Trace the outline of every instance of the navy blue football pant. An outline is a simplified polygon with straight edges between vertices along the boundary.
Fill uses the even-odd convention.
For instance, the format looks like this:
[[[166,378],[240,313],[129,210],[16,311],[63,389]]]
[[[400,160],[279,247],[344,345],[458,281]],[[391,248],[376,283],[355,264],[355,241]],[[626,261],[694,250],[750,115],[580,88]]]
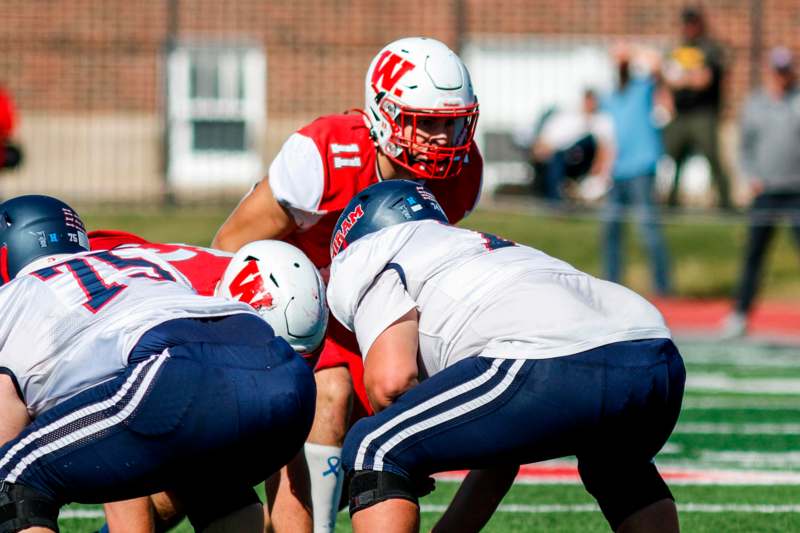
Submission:
[[[384,411],[359,421],[346,436],[342,460],[347,474],[367,470],[392,472],[415,481],[432,473],[458,469],[478,469],[535,462],[576,454],[580,473],[587,490],[594,495],[614,530],[632,512],[671,495],[651,460],[668,439],[679,415],[685,380],[684,364],[674,344],[668,338],[615,343],[570,356],[535,360],[517,360],[474,357],[459,361],[411,389]]]
[[[304,443],[314,417],[315,387],[312,372],[300,357],[257,316],[242,314],[220,318],[172,320],[148,332],[130,355],[130,365],[117,377],[87,390],[42,413],[18,437],[0,449],[0,479],[35,488],[61,504],[72,502],[94,503],[115,501],[172,489],[187,505],[187,514],[197,529],[239,508],[258,501],[252,487],[287,463]]]

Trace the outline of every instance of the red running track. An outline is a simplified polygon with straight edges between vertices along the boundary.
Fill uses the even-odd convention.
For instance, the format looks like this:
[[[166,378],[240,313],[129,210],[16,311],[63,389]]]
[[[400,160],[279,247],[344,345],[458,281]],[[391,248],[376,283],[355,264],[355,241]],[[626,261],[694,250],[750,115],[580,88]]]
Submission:
[[[725,319],[732,309],[732,302],[728,300],[698,300],[671,298],[651,300],[663,314],[667,323],[676,334],[697,334],[712,335],[720,333]],[[800,302],[759,301],[756,305],[749,319],[748,330],[749,335],[787,338],[800,340]]]

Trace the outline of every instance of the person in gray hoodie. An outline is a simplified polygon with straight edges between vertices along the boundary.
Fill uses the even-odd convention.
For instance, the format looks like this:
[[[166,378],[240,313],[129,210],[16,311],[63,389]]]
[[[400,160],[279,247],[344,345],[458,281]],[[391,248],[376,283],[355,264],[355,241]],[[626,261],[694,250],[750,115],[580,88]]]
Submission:
[[[787,48],[778,47],[770,50],[765,87],[750,96],[744,108],[741,123],[740,157],[743,170],[749,181],[753,197],[751,205],[747,244],[734,308],[723,327],[723,337],[732,338],[746,334],[748,320],[758,289],[764,258],[779,222],[788,218],[795,242],[800,251],[800,139],[800,96],[792,54]]]

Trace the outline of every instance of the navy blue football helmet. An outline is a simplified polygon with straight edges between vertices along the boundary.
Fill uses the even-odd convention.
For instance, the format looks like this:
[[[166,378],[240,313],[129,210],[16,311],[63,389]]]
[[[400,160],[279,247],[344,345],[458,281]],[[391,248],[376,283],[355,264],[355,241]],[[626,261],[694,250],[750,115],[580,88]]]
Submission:
[[[38,258],[50,255],[82,252],[90,249],[83,222],[75,211],[65,203],[55,198],[41,195],[27,195],[10,199],[0,204],[0,285],[8,282],[16,276],[22,268]]]
[[[410,221],[433,220],[449,224],[446,214],[431,191],[419,183],[408,180],[387,180],[375,184],[359,192],[347,205],[340,216],[333,231],[330,249],[331,259],[356,240],[366,235],[387,227]]]

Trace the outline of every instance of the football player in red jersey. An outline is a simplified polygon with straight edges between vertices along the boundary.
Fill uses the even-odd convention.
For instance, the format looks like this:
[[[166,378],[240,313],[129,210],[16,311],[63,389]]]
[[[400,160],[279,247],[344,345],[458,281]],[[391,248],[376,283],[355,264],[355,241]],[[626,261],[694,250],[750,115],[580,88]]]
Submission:
[[[88,233],[91,250],[99,250],[126,247],[142,248],[155,253],[182,274],[199,294],[209,296],[215,295],[245,302],[254,307],[275,332],[277,336],[283,337],[295,350],[308,359],[315,354],[323,339],[328,317],[323,284],[318,271],[300,250],[286,242],[262,240],[249,243],[234,254],[192,245],[150,242],[140,236],[122,231],[101,230]],[[108,524],[102,531],[113,531],[144,532],[165,530],[182,519],[181,503],[168,493],[161,493],[152,496],[105,505]],[[297,500],[297,505],[307,509],[301,514],[295,514],[293,518],[300,529],[311,529],[311,520],[308,487],[293,486],[294,492],[282,497]],[[291,472],[292,479],[308,477],[305,463],[300,455],[282,469]],[[277,492],[287,488],[279,486],[277,474],[267,481],[267,493],[270,501],[275,501]]]
[[[256,239],[283,239],[301,248],[324,274],[330,263],[329,242],[337,217],[355,194],[378,181],[399,178],[421,180],[436,194],[452,223],[458,222],[472,210],[479,199],[483,167],[482,158],[473,140],[479,108],[465,64],[445,44],[429,38],[404,38],[386,45],[372,60],[365,78],[365,106],[362,112],[321,117],[290,136],[270,166],[269,174],[247,194],[219,230],[211,246],[230,251]],[[333,531],[342,481],[339,464],[344,436],[350,424],[371,411],[363,385],[363,367],[354,337],[335,321],[331,321],[315,375],[318,388],[316,418],[306,446],[306,457],[311,473],[315,532]],[[275,510],[291,514],[278,500]]]

